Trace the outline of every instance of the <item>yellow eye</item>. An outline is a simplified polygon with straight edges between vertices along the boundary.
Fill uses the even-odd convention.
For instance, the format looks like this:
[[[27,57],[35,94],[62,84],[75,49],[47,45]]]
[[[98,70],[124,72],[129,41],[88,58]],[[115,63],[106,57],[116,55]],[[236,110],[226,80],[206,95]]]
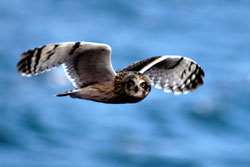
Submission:
[[[128,84],[131,86],[134,86],[135,84],[136,83],[132,80],[129,80]]]
[[[139,85],[143,88],[145,88],[146,87],[146,83],[144,82],[143,82]]]

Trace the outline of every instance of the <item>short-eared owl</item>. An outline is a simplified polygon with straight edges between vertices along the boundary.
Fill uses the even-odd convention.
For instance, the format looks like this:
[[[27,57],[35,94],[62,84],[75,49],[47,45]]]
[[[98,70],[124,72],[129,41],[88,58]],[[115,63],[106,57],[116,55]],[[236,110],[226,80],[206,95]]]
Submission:
[[[175,94],[186,93],[197,88],[198,86],[203,84],[204,72],[198,64],[192,60],[181,56],[168,56],[168,55],[153,57],[136,62],[115,72],[111,64],[111,47],[105,44],[85,42],[65,42],[63,43],[51,44],[29,50],[21,55],[17,67],[19,73],[25,76],[30,76],[38,74],[58,66],[62,64],[65,70],[66,75],[76,88],[72,90],[56,95],[59,96],[69,96],[73,98],[78,98],[107,103],[133,103],[138,102],[145,98],[149,93],[151,89],[151,85],[162,89],[166,92],[172,92]]]

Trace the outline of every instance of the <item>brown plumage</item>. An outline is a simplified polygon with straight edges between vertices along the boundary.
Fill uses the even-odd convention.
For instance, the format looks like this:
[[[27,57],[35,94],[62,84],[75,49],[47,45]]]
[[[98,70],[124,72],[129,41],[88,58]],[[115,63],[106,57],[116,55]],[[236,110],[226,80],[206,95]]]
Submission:
[[[145,98],[151,90],[151,86],[150,81],[147,76],[140,74],[136,72],[121,72],[116,75],[114,82],[105,85],[98,83],[94,83],[90,85],[83,87],[79,89],[56,95],[59,96],[68,96],[68,95],[73,98],[81,98],[98,102],[111,103],[133,103],[138,102]],[[139,84],[145,81],[147,85],[142,88]],[[134,85],[130,85],[130,81],[134,81]]]

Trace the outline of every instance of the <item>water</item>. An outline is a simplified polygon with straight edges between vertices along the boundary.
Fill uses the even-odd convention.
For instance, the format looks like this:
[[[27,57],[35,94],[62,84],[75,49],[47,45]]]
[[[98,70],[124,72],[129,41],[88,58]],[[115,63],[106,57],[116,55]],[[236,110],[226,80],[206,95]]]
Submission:
[[[21,1],[0,1],[0,86],[1,90],[0,99],[0,166],[8,167],[17,166],[67,166],[71,167],[80,166],[103,166],[126,167],[148,166],[167,167],[250,167],[250,161],[250,54],[250,2],[246,0],[214,1],[183,0],[175,1],[144,1],[140,0],[134,1],[51,1],[47,0],[39,1],[19,0]],[[18,57],[23,51],[41,45],[64,41],[87,41],[108,43],[112,48],[112,60],[115,70],[131,63],[148,57],[166,54],[175,54],[185,56],[196,60],[203,68],[206,74],[205,85],[194,92],[187,95],[176,96],[164,93],[160,90],[154,89],[146,99],[137,104],[111,105],[67,98],[57,98],[52,95],[73,88],[65,78],[61,68],[32,78],[24,78],[18,74],[15,66],[18,61]]]

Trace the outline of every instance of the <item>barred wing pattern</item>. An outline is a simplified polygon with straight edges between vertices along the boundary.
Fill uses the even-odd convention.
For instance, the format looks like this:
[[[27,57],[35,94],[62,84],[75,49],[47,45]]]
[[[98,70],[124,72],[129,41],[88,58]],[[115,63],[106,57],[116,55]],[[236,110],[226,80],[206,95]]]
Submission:
[[[195,90],[198,86],[204,84],[202,79],[205,75],[203,71],[199,65],[194,61],[188,58],[183,57],[179,56],[157,56],[159,57],[154,57],[143,60],[132,64],[118,71],[118,72],[123,71],[137,71],[141,73],[145,74],[149,77],[151,82],[156,88],[160,88],[167,92],[173,92],[174,94],[187,93],[190,91]]]
[[[67,76],[74,86],[78,88],[83,87],[94,82],[108,82],[113,80],[116,74],[111,64],[111,49],[108,45],[104,44],[95,43],[87,42],[63,42],[65,43],[52,44],[32,49],[24,53],[20,56],[20,60],[18,64],[17,63],[18,72],[25,76],[29,76],[36,75],[43,72],[51,69],[63,64]]]

